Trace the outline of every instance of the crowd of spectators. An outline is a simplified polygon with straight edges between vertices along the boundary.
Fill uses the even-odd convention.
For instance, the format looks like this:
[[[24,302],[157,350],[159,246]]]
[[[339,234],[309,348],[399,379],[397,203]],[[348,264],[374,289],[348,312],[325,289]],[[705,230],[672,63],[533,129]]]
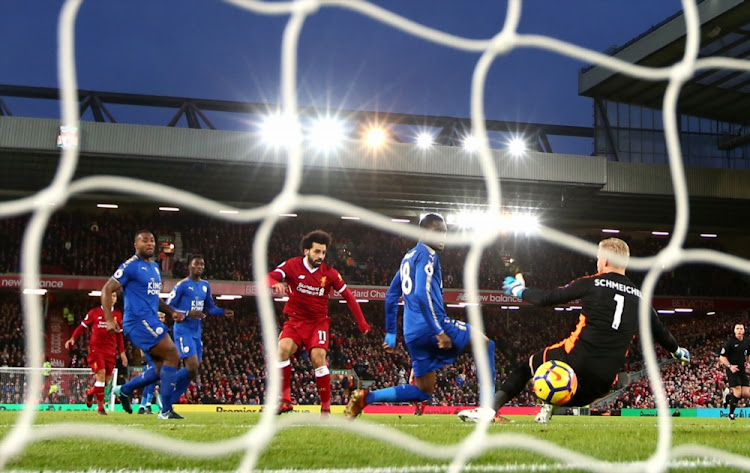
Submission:
[[[56,212],[50,220],[42,245],[42,273],[96,276],[109,276],[119,264],[129,256],[135,231],[142,228],[151,229],[162,242],[176,244],[176,253],[160,252],[165,277],[183,278],[187,273],[187,259],[193,254],[202,253],[206,260],[205,279],[247,281],[253,280],[253,260],[250,249],[258,224],[239,224],[181,212],[138,215],[119,210],[115,212]],[[415,242],[364,226],[357,221],[305,218],[283,219],[272,232],[268,249],[268,263],[272,266],[301,253],[298,245],[304,233],[320,226],[334,235],[334,241],[327,260],[343,274],[349,284],[388,286],[393,276],[394,266]],[[595,259],[553,245],[531,235],[509,234],[500,237],[485,253],[480,268],[479,280],[481,289],[499,289],[504,277],[519,270],[523,271],[529,284],[538,287],[557,287],[577,277],[595,272]],[[658,280],[657,295],[731,297],[740,297],[749,292],[750,283],[744,275],[709,265],[686,265],[666,273]],[[25,217],[0,220],[0,274],[18,272],[20,243],[27,221]],[[463,288],[463,271],[467,247],[447,248],[441,257],[445,288]],[[637,238],[622,234],[621,238],[629,242],[632,255],[653,256],[666,245],[667,238]],[[688,246],[730,251],[722,247],[714,240],[688,240]],[[578,236],[593,243],[601,239],[602,233],[579,231]],[[629,274],[636,283],[641,283],[644,273],[630,270]]]
[[[207,317],[204,327],[204,360],[197,381],[192,384],[180,402],[214,404],[262,404],[265,399],[266,366],[259,319],[252,299],[219,303],[235,310],[236,318]],[[679,407],[721,407],[725,380],[724,371],[718,364],[718,352],[737,321],[744,321],[745,314],[730,313],[711,316],[667,316],[663,319],[681,345],[688,347],[693,354],[693,363],[685,368],[671,361],[669,355],[661,349],[657,351],[658,358],[665,362],[661,369],[670,404]],[[359,334],[355,322],[345,306],[332,303],[330,313],[333,320],[329,356],[331,368],[353,370],[361,381],[365,381],[375,389],[409,382],[410,360],[402,344],[396,354],[382,350],[384,331],[382,302],[363,303],[363,311],[374,329],[366,335]],[[499,385],[511,367],[537,350],[566,336],[578,322],[576,314],[529,307],[516,311],[503,310],[496,306],[483,307],[483,320],[488,336],[497,341],[496,363]],[[434,403],[446,405],[471,405],[479,402],[476,371],[470,354],[464,354],[451,366],[439,371]],[[16,293],[2,292],[0,299],[0,366],[24,366],[24,333],[20,306]],[[317,404],[318,400],[314,374],[307,355],[303,352],[293,359],[292,396],[297,404]],[[606,407],[611,409],[655,407],[647,377],[643,377],[631,383]],[[40,400],[52,402],[82,402],[88,379],[70,377],[52,391],[47,380]],[[74,314],[76,326],[98,300],[82,295],[69,295],[50,302],[50,310],[61,310],[64,305]],[[2,381],[1,403],[19,402],[23,395],[22,375],[11,375]],[[70,367],[87,367],[88,340],[85,334],[70,352]],[[639,339],[635,338],[625,371],[635,372],[643,369]],[[332,398],[334,404],[348,402],[349,382],[333,381]],[[509,405],[532,405],[537,402],[528,388]],[[127,342],[126,350],[132,366],[140,363],[140,352]],[[450,309],[452,317],[464,318],[463,309]],[[281,305],[277,305],[277,313],[281,314]]]

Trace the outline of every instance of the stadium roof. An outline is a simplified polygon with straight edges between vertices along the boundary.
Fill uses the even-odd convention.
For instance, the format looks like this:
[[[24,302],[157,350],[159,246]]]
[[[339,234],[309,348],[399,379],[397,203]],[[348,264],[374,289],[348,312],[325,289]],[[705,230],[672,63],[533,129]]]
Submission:
[[[127,176],[162,183],[229,204],[247,208],[269,202],[282,190],[285,174],[284,157],[253,144],[257,139],[250,133],[119,124],[81,122],[80,161],[75,173],[75,179],[96,175]],[[510,211],[538,214],[545,222],[620,225],[647,223],[670,227],[674,219],[674,200],[668,166],[610,162],[604,157],[531,152],[521,159],[509,159],[504,151],[494,150],[495,162],[502,183],[503,205]],[[324,194],[393,216],[413,216],[425,211],[483,210],[488,197],[477,160],[454,146],[437,147],[426,153],[409,144],[395,143],[375,157],[359,151],[356,142],[328,157],[304,152],[305,167],[301,190],[302,194]],[[51,182],[59,164],[59,149],[55,146],[59,121],[34,118],[0,117],[0,160],[6,165],[0,176],[0,200],[12,199],[39,191]],[[691,199],[691,229],[746,231],[750,223],[750,172],[739,169],[686,169]],[[133,196],[116,196],[104,190],[86,198],[116,198],[121,202],[134,200]]]
[[[679,103],[679,113],[726,122],[746,125],[750,124],[750,73],[736,70],[714,69],[697,72],[682,88]],[[741,59],[750,58],[750,2],[741,0],[703,0],[698,5],[701,24],[701,34],[700,57],[719,56]],[[583,68],[579,74],[579,95],[657,109],[661,109],[667,81],[649,81],[620,74],[598,65]],[[607,52],[613,57],[641,65],[655,67],[665,67],[677,62],[683,57],[686,32],[684,16],[682,10],[624,45]]]

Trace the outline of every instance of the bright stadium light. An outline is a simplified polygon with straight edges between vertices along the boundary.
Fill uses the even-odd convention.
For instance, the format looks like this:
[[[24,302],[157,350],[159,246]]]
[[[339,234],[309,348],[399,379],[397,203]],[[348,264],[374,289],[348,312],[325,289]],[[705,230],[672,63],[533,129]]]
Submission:
[[[416,140],[417,147],[424,150],[428,149],[432,147],[434,142],[434,139],[432,135],[426,132],[422,132],[417,135]]]
[[[365,137],[367,145],[373,148],[379,147],[385,143],[386,139],[386,133],[384,129],[379,127],[375,127],[368,130]]]
[[[669,232],[659,231],[651,231],[652,235],[657,236],[669,236]]]
[[[619,234],[620,232],[620,230],[616,229],[606,229],[606,228],[601,230],[603,234],[604,233],[615,234]]]
[[[508,143],[508,150],[513,157],[519,157],[525,154],[526,150],[526,143],[522,138],[518,137],[513,137]]]
[[[718,236],[717,234],[713,233],[702,233],[701,232],[700,237],[705,238],[717,238]]]
[[[501,225],[506,229],[515,233],[525,233],[527,234],[534,233],[538,230],[539,224],[539,217],[532,215],[516,214],[514,215],[505,215],[500,217]]]
[[[261,138],[264,144],[270,147],[277,148],[290,143],[296,128],[294,121],[290,117],[278,113],[266,116],[260,126]]]
[[[339,146],[344,139],[345,135],[342,123],[335,119],[331,118],[323,118],[316,122],[311,129],[310,136],[310,141],[313,146],[321,150],[329,151],[334,149]]]
[[[112,209],[116,209],[120,207],[116,204],[98,203],[97,206],[99,208]]]
[[[25,294],[40,295],[44,295],[47,293],[47,289],[24,289],[23,292]]]
[[[465,151],[469,153],[473,153],[479,150],[479,139],[472,135],[466,135],[463,140],[462,144]]]
[[[181,210],[177,207],[170,207],[162,206],[158,208],[160,211],[171,212],[178,212]]]

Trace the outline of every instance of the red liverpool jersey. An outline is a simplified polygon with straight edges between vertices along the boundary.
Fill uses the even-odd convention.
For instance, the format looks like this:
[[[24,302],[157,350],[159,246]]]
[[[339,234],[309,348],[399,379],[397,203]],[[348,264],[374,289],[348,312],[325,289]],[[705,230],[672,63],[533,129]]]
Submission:
[[[115,354],[115,349],[116,345],[120,352],[124,352],[123,336],[121,331],[114,335],[108,333],[105,319],[102,307],[100,306],[89,311],[78,329],[74,332],[73,337],[77,339],[77,333],[81,328],[85,329],[87,328],[91,330],[91,334],[89,351],[98,351]],[[123,321],[123,317],[121,312],[117,310],[112,310],[112,314],[121,328]]]
[[[289,299],[284,308],[284,313],[294,318],[318,319],[327,317],[330,289],[340,292],[345,289],[346,285],[338,271],[324,263],[317,268],[308,267],[305,257],[294,257],[279,265],[274,271],[281,274],[282,280],[286,281]]]

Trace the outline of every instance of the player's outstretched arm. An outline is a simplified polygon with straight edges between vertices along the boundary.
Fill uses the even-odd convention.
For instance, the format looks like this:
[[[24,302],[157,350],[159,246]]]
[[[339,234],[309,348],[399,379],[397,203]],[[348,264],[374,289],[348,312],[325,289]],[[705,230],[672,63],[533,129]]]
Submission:
[[[107,325],[107,330],[109,334],[113,335],[117,333],[120,329],[117,322],[114,317],[111,306],[112,300],[112,294],[118,291],[123,285],[116,279],[112,276],[104,285],[101,292],[101,303],[105,320]],[[118,269],[114,276],[123,277],[122,270]]]
[[[225,316],[230,317],[234,316],[233,311],[220,308],[215,305],[212,297],[211,292],[210,286],[207,286],[204,311],[210,315],[217,316]]]
[[[65,343],[65,348],[68,349],[76,345],[76,340],[81,334],[89,328],[87,326],[83,321],[74,331],[70,338]]]
[[[164,312],[166,315],[171,316],[174,321],[178,323],[184,321],[186,314],[173,308],[160,298],[159,301],[159,311]]]
[[[506,277],[503,287],[507,295],[513,295],[533,304],[541,306],[547,306],[564,303],[582,298],[588,291],[590,287],[590,283],[586,280],[582,278],[577,279],[564,286],[547,290],[530,288],[526,287],[524,278],[520,273],[513,277]]]
[[[396,346],[398,306],[398,301],[402,294],[400,271],[399,270],[394,277],[385,296],[385,325],[386,337],[383,345],[392,348]]]
[[[652,307],[651,312],[651,328],[654,339],[685,367],[690,364],[691,359],[689,351],[685,348],[679,346],[676,340],[669,330],[663,325],[655,310]]]
[[[348,287],[345,287],[341,293],[342,297],[345,299],[350,310],[354,316],[360,332],[364,334],[370,331],[370,326],[367,322],[361,309],[354,295]]]

